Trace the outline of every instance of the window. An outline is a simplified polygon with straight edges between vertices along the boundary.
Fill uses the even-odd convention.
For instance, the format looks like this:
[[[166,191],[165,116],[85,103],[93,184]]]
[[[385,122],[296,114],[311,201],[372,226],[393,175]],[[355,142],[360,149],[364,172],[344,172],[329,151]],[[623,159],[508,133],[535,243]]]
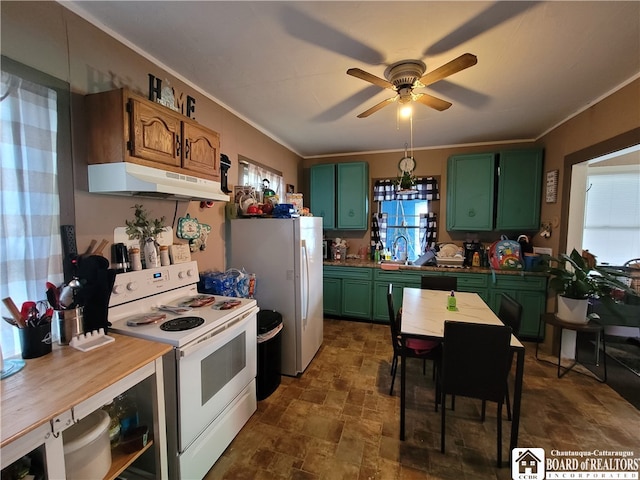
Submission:
[[[378,213],[373,214],[371,226],[371,239],[372,245],[380,245],[390,251],[397,259],[414,261],[429,249],[435,247],[437,235],[437,215],[429,205],[430,201],[439,200],[438,180],[433,177],[417,178],[414,191],[410,193],[398,193],[395,182],[389,179],[374,181],[373,200],[379,204]],[[407,238],[405,243],[401,237]]]
[[[65,202],[66,212],[61,216],[59,176],[65,174],[65,189],[73,196],[72,178],[68,172],[60,169],[61,159],[69,160],[64,168],[70,168],[69,88],[67,84],[2,56],[2,71],[0,85],[0,154],[2,161],[0,172],[0,298],[11,297],[20,309],[22,302],[45,300],[46,281],[59,285],[63,280],[61,244],[59,233],[61,218],[74,218],[72,202]],[[20,352],[17,328],[1,321],[0,334],[3,356],[10,357]],[[2,314],[8,316],[6,310]]]
[[[394,259],[414,261],[424,252],[421,246],[420,217],[428,214],[428,202],[423,200],[392,200],[381,202],[380,211],[387,215],[386,240],[384,247],[390,251]],[[403,237],[408,241],[403,242]]]
[[[282,172],[260,164],[240,155],[238,156],[239,166],[239,172],[238,185],[243,186],[249,186],[255,188],[256,191],[261,192],[264,187],[264,180],[267,179],[269,188],[275,192],[283,202],[285,193]]]
[[[598,263],[606,263],[617,266],[623,265],[626,261],[640,257],[640,168],[636,166],[618,167],[596,167],[588,169],[583,238],[583,248],[588,250],[597,256]]]

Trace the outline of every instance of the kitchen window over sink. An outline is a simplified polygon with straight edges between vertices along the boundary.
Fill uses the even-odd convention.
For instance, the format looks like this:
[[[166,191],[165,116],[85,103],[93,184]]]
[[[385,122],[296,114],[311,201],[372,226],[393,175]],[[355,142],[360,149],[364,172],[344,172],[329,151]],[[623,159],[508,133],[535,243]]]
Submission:
[[[378,202],[378,213],[373,214],[371,233],[373,244],[381,243],[381,247],[389,250],[397,259],[413,261],[422,255],[426,250],[435,246],[437,235],[437,225],[436,214],[430,207],[430,201],[439,200],[439,193],[437,180],[433,177],[417,178],[415,190],[410,193],[398,192],[392,180],[380,180],[375,182],[373,199]]]
[[[46,281],[59,285],[63,280],[60,226],[62,222],[73,223],[73,189],[70,133],[69,88],[68,84],[3,56],[0,86],[0,150],[2,160],[0,182],[0,207],[2,218],[0,225],[0,298],[11,297],[18,307],[25,301],[45,301]],[[3,357],[10,357],[20,353],[18,329],[1,321],[0,334]],[[11,317],[3,308],[2,316]],[[65,192],[61,201],[60,190]]]

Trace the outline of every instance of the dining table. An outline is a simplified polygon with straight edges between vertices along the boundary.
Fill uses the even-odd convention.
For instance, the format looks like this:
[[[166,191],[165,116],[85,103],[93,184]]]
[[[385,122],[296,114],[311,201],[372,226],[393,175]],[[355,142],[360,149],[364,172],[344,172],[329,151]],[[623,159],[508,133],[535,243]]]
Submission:
[[[402,317],[400,332],[403,342],[409,338],[418,338],[434,340],[444,340],[444,321],[455,321],[486,324],[491,325],[503,325],[503,323],[479,295],[471,292],[454,292],[456,299],[456,305],[455,310],[448,309],[448,298],[451,293],[447,291],[413,288],[403,288]],[[510,454],[517,445],[519,425],[524,366],[524,345],[512,334],[510,345],[516,356],[516,366],[510,439]],[[406,360],[403,354],[401,361],[401,400],[400,423],[400,439],[404,441],[405,433],[406,379]]]

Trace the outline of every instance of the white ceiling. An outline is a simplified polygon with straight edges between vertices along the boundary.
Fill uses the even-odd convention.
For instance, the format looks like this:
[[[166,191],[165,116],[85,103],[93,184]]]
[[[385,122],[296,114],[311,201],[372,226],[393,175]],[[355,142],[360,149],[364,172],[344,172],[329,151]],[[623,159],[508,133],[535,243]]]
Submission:
[[[443,113],[415,103],[413,122],[413,149],[439,146],[536,139],[550,129],[640,75],[640,1],[531,2],[406,2],[384,1],[367,2],[163,1],[75,1],[62,3],[152,59],[304,158],[330,154],[381,151],[402,151],[411,138],[408,121],[397,122],[395,103],[362,120],[355,116],[394,93],[345,74],[348,68],[357,67],[383,78],[386,66],[403,59],[422,59],[430,71],[467,52],[477,55],[478,64],[420,90],[454,103]]]

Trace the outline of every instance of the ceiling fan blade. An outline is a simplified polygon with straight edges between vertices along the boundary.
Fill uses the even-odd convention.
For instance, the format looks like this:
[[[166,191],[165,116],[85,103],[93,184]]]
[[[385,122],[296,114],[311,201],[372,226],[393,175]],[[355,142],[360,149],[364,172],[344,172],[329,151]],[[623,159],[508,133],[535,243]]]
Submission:
[[[444,65],[424,75],[419,81],[422,85],[427,86],[453,74],[472,66],[477,63],[477,58],[474,54],[466,53],[462,55]]]
[[[347,74],[366,81],[378,86],[389,89],[393,89],[394,87],[391,83],[381,78],[362,70],[358,68],[351,68],[347,70]]]
[[[399,97],[400,96],[396,96],[387,99],[379,103],[358,115],[357,117],[360,118],[365,118],[381,109],[387,105],[388,105],[396,101]]]
[[[423,104],[439,111],[446,110],[453,105],[449,102],[438,98],[424,93],[415,94],[415,101],[419,102]]]

